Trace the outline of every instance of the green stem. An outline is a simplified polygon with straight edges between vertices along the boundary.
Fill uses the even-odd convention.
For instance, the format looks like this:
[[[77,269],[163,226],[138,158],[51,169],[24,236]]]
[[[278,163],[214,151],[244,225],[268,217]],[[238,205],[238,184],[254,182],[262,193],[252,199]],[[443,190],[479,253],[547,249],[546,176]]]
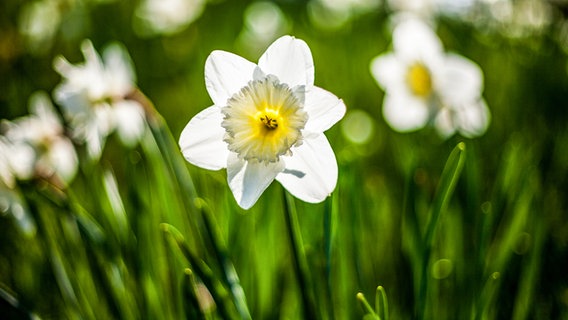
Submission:
[[[333,240],[333,224],[334,206],[333,202],[335,198],[331,198],[325,202],[324,217],[324,232],[325,254],[325,269],[327,309],[328,313],[327,315],[330,320],[334,320],[332,289],[331,272],[331,260]]]
[[[292,251],[294,263],[294,267],[300,289],[303,306],[304,316],[305,319],[314,320],[319,319],[315,302],[312,292],[312,286],[308,271],[308,267],[299,225],[297,215],[294,204],[294,199],[283,188],[285,219],[290,242],[290,247]]]

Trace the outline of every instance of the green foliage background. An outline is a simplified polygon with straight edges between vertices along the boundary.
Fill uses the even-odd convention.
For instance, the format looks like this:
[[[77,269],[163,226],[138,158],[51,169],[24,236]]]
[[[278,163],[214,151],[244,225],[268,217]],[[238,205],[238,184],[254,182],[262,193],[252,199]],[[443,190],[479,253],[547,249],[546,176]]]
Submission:
[[[342,98],[349,110],[364,110],[373,119],[374,129],[369,143],[354,144],[341,133],[341,122],[327,132],[339,163],[338,188],[326,202],[313,205],[285,197],[281,186],[274,182],[251,210],[244,212],[236,204],[228,188],[225,171],[211,172],[185,163],[176,145],[180,132],[192,116],[212,103],[205,89],[203,74],[205,60],[213,49],[228,50],[255,62],[264,50],[247,48],[236,41],[243,28],[243,13],[251,1],[209,1],[202,15],[182,32],[170,36],[138,37],[133,31],[131,18],[137,1],[94,2],[58,1],[64,16],[51,48],[40,54],[27,50],[18,32],[18,14],[27,1],[1,1],[0,10],[0,118],[11,119],[26,114],[28,98],[36,89],[51,92],[61,77],[51,68],[54,57],[61,54],[73,62],[83,61],[78,47],[84,38],[90,38],[98,50],[111,41],[122,41],[132,57],[140,88],[161,115],[139,147],[128,151],[111,138],[99,165],[81,165],[81,173],[65,194],[58,194],[40,182],[20,183],[38,231],[26,236],[9,213],[0,216],[0,287],[3,292],[0,313],[17,319],[32,313],[47,319],[75,318],[106,319],[246,318],[245,303],[253,319],[292,319],[307,317],[310,301],[322,319],[356,319],[370,314],[355,297],[359,291],[373,303],[378,284],[386,290],[390,319],[568,319],[568,89],[566,20],[562,1],[553,2],[550,24],[535,32],[509,38],[488,22],[485,28],[456,17],[439,16],[436,30],[446,48],[477,62],[484,72],[484,94],[493,119],[485,136],[471,140],[456,136],[443,142],[431,128],[402,135],[391,130],[381,116],[383,94],[370,75],[369,62],[377,55],[390,50],[390,13],[385,6],[358,16],[337,30],[321,30],[309,22],[307,1],[276,1],[289,21],[288,33],[307,42],[315,60],[316,84]],[[285,213],[296,212],[305,265],[297,271]],[[215,311],[199,311],[205,300],[201,284],[206,285],[215,302]],[[308,283],[297,282],[300,271],[307,273]],[[242,286],[246,301],[235,291]],[[476,19],[489,19],[480,12]],[[112,191],[115,178],[118,192]]]

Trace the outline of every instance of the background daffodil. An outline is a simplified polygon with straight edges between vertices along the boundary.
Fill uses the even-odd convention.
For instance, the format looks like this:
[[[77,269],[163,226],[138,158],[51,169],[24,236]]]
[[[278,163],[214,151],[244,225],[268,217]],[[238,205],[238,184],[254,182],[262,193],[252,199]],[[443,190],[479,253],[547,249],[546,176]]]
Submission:
[[[481,69],[472,61],[459,55],[444,52],[441,41],[427,24],[418,19],[408,18],[399,23],[393,32],[393,51],[378,56],[372,60],[370,70],[379,86],[385,90],[385,97],[383,103],[383,115],[388,124],[397,131],[406,132],[421,129],[431,122],[442,138],[447,138],[457,132],[467,137],[479,136],[486,131],[490,118],[489,110],[481,94],[483,87],[483,75]]]
[[[127,146],[134,146],[140,139],[144,131],[144,111],[142,105],[129,97],[136,89],[135,85],[136,77],[128,53],[122,45],[115,43],[106,47],[101,58],[89,40],[84,40],[81,49],[86,61],[81,64],[72,64],[60,55],[54,60],[54,68],[63,78],[62,82],[56,87],[53,94],[55,101],[61,105],[64,116],[71,126],[74,137],[81,142],[85,142],[89,156],[93,159],[98,159],[103,149],[107,136],[116,131],[121,142]]]

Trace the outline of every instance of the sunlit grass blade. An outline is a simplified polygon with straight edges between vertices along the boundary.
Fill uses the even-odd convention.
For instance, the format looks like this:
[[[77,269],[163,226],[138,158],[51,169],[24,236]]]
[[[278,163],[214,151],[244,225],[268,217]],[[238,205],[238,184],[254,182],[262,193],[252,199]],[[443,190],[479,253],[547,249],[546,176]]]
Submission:
[[[454,149],[449,156],[441,176],[437,189],[436,194],[433,200],[429,214],[429,220],[424,239],[427,246],[431,246],[434,233],[439,219],[442,212],[446,210],[450,199],[456,186],[465,162],[465,152],[466,148],[465,143],[461,142]]]
[[[16,297],[4,290],[5,289],[0,288],[0,309],[3,313],[3,317],[6,317],[6,319],[17,319],[28,320],[37,319],[38,317],[32,313],[26,310],[20,303]]]
[[[533,219],[534,226],[532,238],[525,241],[533,243],[527,244],[529,252],[525,256],[526,261],[523,265],[523,269],[519,278],[519,290],[516,296],[512,319],[519,320],[530,319],[531,317],[530,309],[535,303],[534,295],[538,284],[538,277],[541,270],[540,266],[545,239],[546,226],[542,219]]]
[[[221,236],[211,211],[203,201],[198,201],[197,207],[200,209],[204,222],[205,228],[207,232],[209,242],[213,245],[213,249],[217,262],[220,266],[223,277],[226,284],[230,289],[235,305],[239,314],[242,319],[251,319],[244,291],[240,283],[239,277],[231,260],[229,259],[227,250],[225,246],[221,241]]]
[[[375,310],[377,315],[383,320],[389,320],[389,316],[388,301],[385,289],[381,286],[378,286],[376,290],[375,299]]]
[[[184,307],[185,315],[186,319],[198,319],[203,320],[207,319],[206,315],[202,311],[200,304],[199,299],[196,292],[196,281],[193,272],[187,267],[184,271],[184,276],[182,284],[182,291],[184,303]]]
[[[332,254],[334,247],[336,221],[336,217],[338,208],[338,199],[337,195],[339,191],[337,190],[332,194],[331,198],[325,201],[324,211],[323,226],[324,230],[323,234],[324,238],[325,262],[325,290],[327,310],[327,317],[331,320],[335,319],[334,307],[332,291]]]
[[[96,319],[96,314],[108,317],[110,311],[104,299],[92,299],[98,296],[97,286],[92,277],[92,271],[85,248],[76,219],[68,212],[69,206],[65,197],[53,198],[54,194],[47,191],[50,187],[46,185],[46,189],[41,189],[27,193],[28,204],[38,224],[38,230],[44,242],[52,266],[52,270],[66,307],[64,311],[68,316],[89,319]]]
[[[318,309],[315,302],[315,298],[313,294],[313,288],[307,262],[300,228],[297,216],[296,208],[294,203],[294,199],[283,187],[283,196],[284,212],[286,224],[286,229],[290,243],[290,248],[293,255],[294,270],[299,284],[299,288],[303,305],[303,310],[305,319],[319,319]]]
[[[193,205],[194,194],[185,194],[180,187],[179,180],[175,175],[179,174],[173,171],[169,161],[165,154],[178,152],[177,149],[166,150],[162,152],[156,138],[157,134],[152,133],[146,135],[142,143],[142,147],[147,160],[147,170],[149,177],[154,184],[145,191],[152,197],[153,201],[152,205],[160,207],[161,218],[177,227],[185,232],[191,232],[192,237],[187,240],[188,244],[195,250],[199,252],[204,248],[200,227],[196,218],[186,218],[190,212],[197,213]],[[187,178],[182,180],[191,180],[186,172]]]
[[[440,179],[436,192],[429,211],[429,218],[424,237],[424,246],[421,270],[420,285],[417,300],[417,318],[422,320],[425,316],[425,312],[427,297],[428,275],[428,271],[431,254],[433,238],[434,234],[442,213],[446,211],[448,204],[456,186],[464,165],[466,159],[465,154],[465,143],[461,142],[451,151],[442,173]]]
[[[195,255],[187,245],[183,236],[176,228],[171,225],[163,223],[161,224],[161,228],[172,247],[177,248],[190,265],[196,276],[198,276],[208,289],[217,305],[220,315],[224,319],[240,319],[236,307],[233,303],[228,289],[224,287],[214,274],[211,268],[202,260]]]
[[[363,293],[359,292],[356,296],[358,301],[359,301],[365,312],[365,317],[364,315],[363,319],[368,320],[382,320],[379,316],[371,306],[366,299]]]
[[[122,198],[119,192],[118,185],[116,178],[110,170],[104,170],[102,173],[102,180],[105,196],[104,198],[110,207],[110,209],[107,214],[109,219],[110,224],[121,243],[126,243],[129,231],[128,221]]]
[[[483,286],[476,304],[476,309],[473,313],[476,320],[487,319],[492,319],[496,318],[495,309],[494,307],[496,303],[495,298],[497,295],[498,290],[501,279],[501,275],[499,272],[495,272],[488,276]]]

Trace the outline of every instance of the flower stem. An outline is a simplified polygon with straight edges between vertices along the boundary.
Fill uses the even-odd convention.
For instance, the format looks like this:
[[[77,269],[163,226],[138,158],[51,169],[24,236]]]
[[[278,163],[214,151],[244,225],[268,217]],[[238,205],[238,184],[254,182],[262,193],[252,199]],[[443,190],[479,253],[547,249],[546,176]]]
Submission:
[[[283,199],[287,232],[289,236],[290,246],[293,256],[295,273],[297,277],[303,305],[304,319],[319,319],[313,294],[311,280],[308,271],[309,271],[306,258],[298,220],[293,198],[283,188]]]

